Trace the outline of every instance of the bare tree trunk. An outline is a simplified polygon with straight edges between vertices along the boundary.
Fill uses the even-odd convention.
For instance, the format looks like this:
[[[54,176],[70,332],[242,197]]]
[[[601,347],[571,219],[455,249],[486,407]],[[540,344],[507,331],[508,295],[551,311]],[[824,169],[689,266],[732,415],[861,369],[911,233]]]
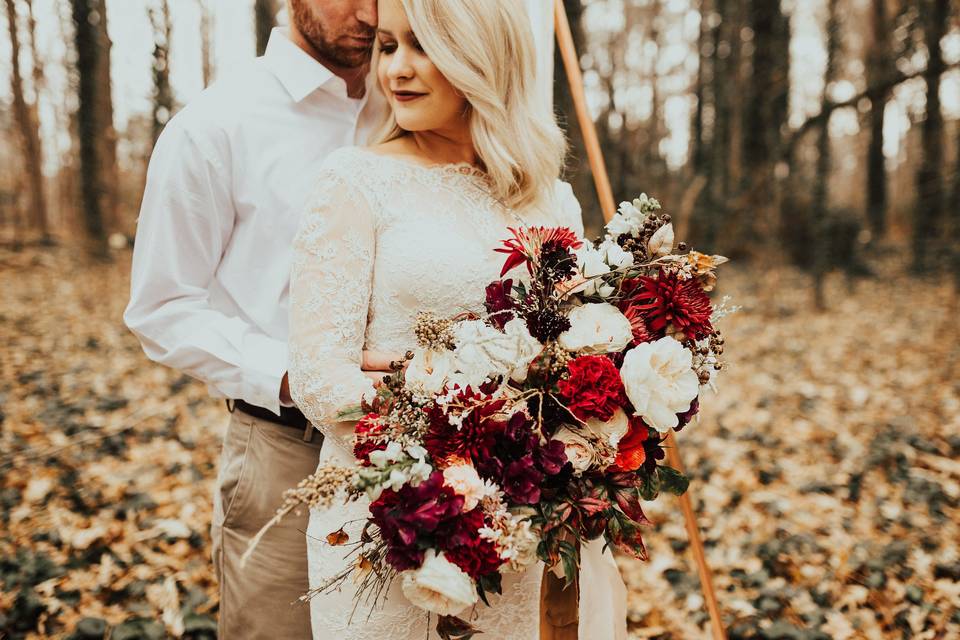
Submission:
[[[152,141],[154,145],[163,129],[173,114],[175,107],[170,78],[169,60],[172,29],[168,0],[161,0],[159,9],[152,7],[148,11],[154,34],[155,44],[153,54],[153,74],[154,78],[152,120]]]
[[[27,173],[27,180],[29,185],[31,213],[44,241],[49,241],[50,235],[48,223],[48,214],[42,169],[42,151],[35,111],[31,111],[24,98],[23,81],[20,69],[20,43],[15,0],[5,0],[12,54],[11,86],[12,90],[14,115],[20,134],[20,141]]]
[[[112,42],[109,37],[108,30],[106,0],[88,0],[91,7],[95,8],[98,19],[95,24],[95,32],[98,49],[96,76],[97,88],[94,97],[98,103],[96,114],[99,130],[102,162],[100,166],[102,186],[104,193],[104,217],[107,232],[123,227],[119,214],[119,174],[117,154],[117,133],[114,126],[114,112],[112,98],[111,59]]]
[[[885,165],[885,159],[883,154],[884,134],[883,130],[885,109],[893,90],[887,89],[879,93],[871,102],[869,117],[869,141],[867,155],[867,215],[873,242],[879,241],[886,232],[887,188]],[[892,62],[889,49],[891,45],[890,30],[890,18],[887,14],[887,0],[872,0],[871,25],[871,38],[866,61],[867,86],[874,86],[890,75]]]
[[[703,174],[706,169],[706,157],[707,153],[704,126],[704,116],[705,86],[708,80],[706,48],[708,33],[705,10],[706,0],[699,0],[700,21],[697,44],[698,62],[695,90],[696,107],[694,113],[692,143],[693,147],[691,155],[693,170],[695,174]]]
[[[71,0],[77,60],[78,100],[77,114],[79,141],[81,199],[89,252],[93,258],[108,259],[106,219],[111,190],[104,181],[104,165],[109,163],[102,141],[106,133],[105,114],[101,111],[104,100],[97,94],[102,90],[101,69],[105,66],[101,58],[109,55],[108,50],[103,50],[99,30],[105,18],[98,10],[103,0]]]
[[[948,209],[950,213],[951,238],[950,243],[952,247],[953,261],[952,267],[956,293],[960,297],[960,123],[956,127],[956,155],[951,198]]]
[[[913,241],[913,268],[915,272],[923,272],[930,268],[929,252],[931,240],[941,237],[942,216],[944,192],[941,168],[944,159],[943,142],[943,120],[940,101],[940,79],[945,67],[940,42],[945,35],[949,8],[949,0],[922,0],[921,19],[925,21],[924,32],[929,62],[924,76],[926,83],[926,115],[921,129],[922,143],[922,161],[916,177],[918,200],[914,218]]]
[[[257,55],[262,56],[265,52],[271,31],[276,24],[277,5],[275,0],[255,0],[254,7],[255,28]]]
[[[751,0],[748,13],[753,34],[753,51],[750,57],[751,79],[746,89],[742,139],[744,170],[742,210],[746,214],[740,218],[738,226],[739,244],[753,245],[762,237],[772,238],[778,221],[777,214],[780,205],[779,188],[775,173],[776,164],[780,154],[781,131],[786,123],[788,107],[789,83],[789,17],[783,13],[779,1]]]
[[[811,249],[813,257],[814,297],[817,309],[822,310],[826,308],[824,293],[824,282],[828,268],[827,237],[829,209],[829,195],[828,184],[831,165],[831,154],[829,130],[829,117],[822,124],[818,133],[816,175],[813,186],[812,211],[814,218],[812,226],[813,245]],[[828,0],[828,15],[826,29],[827,55],[822,96],[822,103],[826,104],[829,99],[829,87],[835,79],[838,66],[840,29],[838,10],[839,0]]]
[[[202,74],[204,87],[209,86],[213,82],[214,74],[212,55],[212,42],[213,18],[210,10],[207,4],[206,0],[197,0],[198,6],[201,13],[200,27],[201,35],[201,56]]]

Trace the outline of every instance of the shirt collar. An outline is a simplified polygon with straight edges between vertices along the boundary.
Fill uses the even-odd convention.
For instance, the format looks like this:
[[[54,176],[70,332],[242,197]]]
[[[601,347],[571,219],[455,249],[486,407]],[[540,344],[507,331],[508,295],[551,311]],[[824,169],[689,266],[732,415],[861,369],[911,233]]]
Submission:
[[[283,28],[273,28],[263,57],[264,65],[276,76],[295,102],[299,102],[338,76],[313,58],[290,40]]]

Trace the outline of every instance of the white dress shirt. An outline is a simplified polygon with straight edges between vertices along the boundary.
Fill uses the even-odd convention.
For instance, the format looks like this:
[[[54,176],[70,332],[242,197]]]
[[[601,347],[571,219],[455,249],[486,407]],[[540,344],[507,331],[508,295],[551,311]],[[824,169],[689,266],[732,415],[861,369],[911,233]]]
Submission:
[[[273,30],[264,57],[212,86],[170,120],[157,143],[150,162],[138,226],[133,261],[130,301],[123,317],[128,327],[138,336],[148,357],[204,381],[213,397],[241,399],[279,414],[279,388],[287,367],[288,295],[292,245],[303,209],[326,155],[341,147],[364,142],[384,109],[383,100],[368,88],[365,99],[349,99],[346,83],[291,42],[283,30]]]

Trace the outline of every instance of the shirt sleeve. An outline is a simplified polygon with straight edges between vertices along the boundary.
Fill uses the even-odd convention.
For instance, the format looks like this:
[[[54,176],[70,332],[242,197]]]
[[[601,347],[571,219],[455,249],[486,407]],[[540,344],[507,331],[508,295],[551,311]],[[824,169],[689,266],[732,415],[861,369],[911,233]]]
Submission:
[[[139,339],[149,359],[177,369],[206,383],[214,395],[243,400],[279,413],[279,389],[286,367],[287,345],[239,317],[226,315],[210,305],[209,288],[234,228],[235,219],[228,160],[212,141],[200,142],[175,118],[160,136],[150,162],[134,247],[130,298],[123,321]]]
[[[337,421],[337,414],[342,408],[359,403],[362,397],[372,399],[374,392],[373,382],[360,370],[371,293],[375,248],[375,226],[373,214],[363,193],[334,169],[323,169],[295,240],[290,290],[289,380],[292,397],[309,420],[337,445],[351,451],[353,424]]]

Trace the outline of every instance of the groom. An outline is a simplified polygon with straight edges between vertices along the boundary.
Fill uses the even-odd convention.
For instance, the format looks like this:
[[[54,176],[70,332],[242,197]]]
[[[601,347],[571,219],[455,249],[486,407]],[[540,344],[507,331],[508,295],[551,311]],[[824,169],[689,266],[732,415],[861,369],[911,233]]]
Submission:
[[[303,208],[325,155],[340,147],[363,142],[384,108],[367,82],[377,19],[376,0],[287,0],[290,28],[273,30],[264,56],[237,73],[214,84],[171,120],[158,141],[150,161],[133,256],[131,298],[123,318],[151,359],[205,381],[212,396],[225,398],[232,414],[223,445],[212,522],[213,558],[220,585],[219,633],[221,638],[310,638],[309,607],[293,605],[308,589],[305,531],[308,517],[288,518],[268,533],[244,569],[238,563],[249,541],[280,505],[281,493],[315,471],[322,439],[291,401],[287,382],[288,290],[292,244]],[[374,354],[365,354],[364,368],[372,373],[385,367]]]

